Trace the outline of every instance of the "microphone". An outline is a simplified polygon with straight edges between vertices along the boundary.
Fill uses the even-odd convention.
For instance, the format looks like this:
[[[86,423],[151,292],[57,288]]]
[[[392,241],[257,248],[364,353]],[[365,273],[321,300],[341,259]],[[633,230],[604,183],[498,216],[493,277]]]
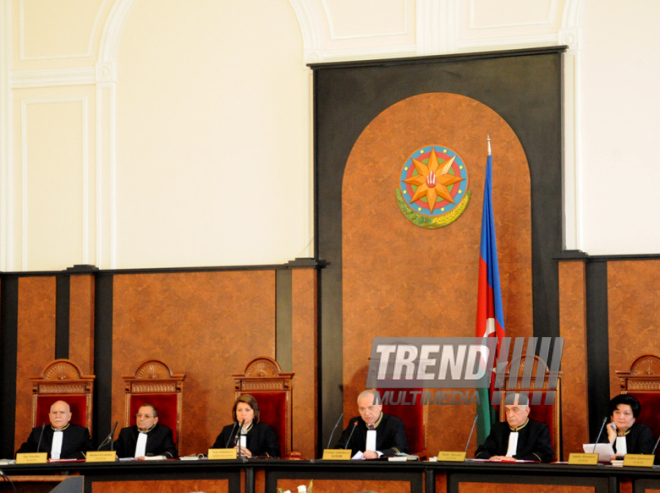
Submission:
[[[241,431],[244,425],[245,421],[246,420],[242,420],[240,427],[239,427],[235,436],[234,440],[238,448],[238,457],[242,456],[241,455],[241,450],[240,446],[239,437]]]
[[[651,455],[654,455],[658,446],[658,445],[660,442],[660,437],[659,437],[655,444],[655,445],[652,452],[651,451]]]
[[[234,431],[238,423],[239,422],[235,421],[224,448],[229,448],[229,444],[231,440],[232,436],[234,436]]]
[[[328,441],[328,444],[326,448],[329,449],[332,441],[333,436],[340,422],[343,417],[344,413],[342,412],[333,429],[331,433],[330,437]]]
[[[608,418],[606,417],[605,417],[600,428],[600,430],[596,440],[594,444],[594,447],[592,453],[595,453],[596,447],[602,434],[603,430]]]
[[[111,432],[103,441],[99,446],[97,449],[97,451],[99,450],[108,443],[110,442],[111,444],[111,450],[113,450],[113,441],[114,433],[118,424],[118,421],[116,421],[114,426]]]
[[[40,435],[36,452],[38,453],[40,449],[40,446],[43,436],[46,423],[44,422],[42,425]]]
[[[470,441],[474,431],[479,415],[477,413],[473,422],[473,423],[470,434],[469,435],[467,443],[466,442],[465,453],[467,454],[468,449]]]
[[[350,433],[346,443],[344,449],[348,449],[347,448],[350,442],[350,440],[358,424],[358,420],[353,423],[353,427]]]

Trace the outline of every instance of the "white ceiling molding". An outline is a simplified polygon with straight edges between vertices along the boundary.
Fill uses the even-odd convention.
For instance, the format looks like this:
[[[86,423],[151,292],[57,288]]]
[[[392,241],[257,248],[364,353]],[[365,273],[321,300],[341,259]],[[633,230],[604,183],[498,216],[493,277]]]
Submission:
[[[402,25],[400,29],[388,32],[374,33],[362,33],[346,34],[342,35],[338,34],[335,25],[335,19],[332,14],[332,10],[328,4],[328,0],[321,0],[321,4],[327,20],[329,29],[329,36],[331,40],[340,40],[381,37],[398,36],[403,35],[408,33],[407,25],[408,26],[407,12],[409,7],[409,0],[400,0],[402,9]]]
[[[304,59],[307,63],[320,61],[321,46],[320,41],[321,38],[311,2],[304,0],[289,0],[296,16],[300,27],[303,41],[304,53]]]
[[[15,71],[10,74],[10,84],[12,89],[43,87],[65,86],[94,84],[96,81],[96,70],[92,67],[81,67],[83,68],[53,69],[22,71]]]

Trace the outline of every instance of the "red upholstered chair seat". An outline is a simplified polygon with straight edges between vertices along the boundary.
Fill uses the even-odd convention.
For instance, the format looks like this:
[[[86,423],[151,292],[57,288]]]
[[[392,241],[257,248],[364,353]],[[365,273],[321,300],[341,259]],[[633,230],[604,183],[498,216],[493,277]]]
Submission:
[[[68,403],[72,414],[71,423],[82,426],[87,427],[86,404],[87,398],[83,395],[49,395],[45,396],[37,396],[36,422],[38,426],[43,423],[50,424],[49,414],[51,405],[55,402],[61,400]]]
[[[174,394],[133,394],[130,403],[130,426],[136,425],[136,415],[140,407],[145,404],[150,404],[156,407],[158,414],[158,424],[169,427],[173,433],[173,441],[177,444],[177,396]]]
[[[660,393],[629,392],[629,394],[636,398],[641,403],[641,411],[639,417],[635,420],[638,422],[647,425],[651,430],[656,438],[660,435],[660,414],[657,412],[660,408]]]
[[[42,376],[30,378],[33,386],[32,427],[50,423],[49,414],[51,405],[55,402],[61,400],[68,403],[72,414],[71,423],[87,427],[92,432],[93,385],[94,381],[94,375],[84,375],[80,367],[68,359],[57,359],[47,365],[44,370]]]
[[[124,376],[125,386],[125,426],[133,426],[136,422],[135,416],[141,405],[150,404],[156,407],[159,419],[158,423],[168,427],[172,430],[174,443],[181,454],[182,429],[183,385],[186,374],[174,374],[168,365],[161,360],[151,359],[143,362],[138,366],[135,375]]]
[[[426,426],[426,408],[421,402],[421,398],[417,398],[414,405],[400,405],[388,403],[383,404],[382,412],[386,414],[398,417],[404,422],[409,453],[414,455],[425,454],[426,442],[426,436],[425,432]],[[380,396],[384,396],[386,391],[391,393],[389,395],[397,396],[402,389],[378,389]],[[421,396],[422,389],[405,389],[408,395],[417,395]],[[411,394],[416,391],[421,392],[418,394]]]
[[[252,392],[251,394],[257,401],[260,411],[260,421],[272,427],[277,437],[281,452],[281,457],[285,457],[286,453],[285,449],[286,435],[286,395],[281,392]]]
[[[640,423],[647,425],[651,430],[656,438],[660,435],[660,415],[657,410],[660,409],[660,357],[650,354],[646,354],[637,358],[631,365],[630,370],[624,371],[615,371],[619,378],[621,393],[627,393],[635,397],[641,403],[641,412],[637,420]]]
[[[245,394],[252,395],[258,402],[260,413],[260,421],[272,427],[277,437],[281,451],[281,457],[287,457],[291,456],[292,432],[292,381],[294,373],[283,372],[277,361],[268,357],[258,357],[248,363],[243,374],[233,374],[235,387],[235,398]]]

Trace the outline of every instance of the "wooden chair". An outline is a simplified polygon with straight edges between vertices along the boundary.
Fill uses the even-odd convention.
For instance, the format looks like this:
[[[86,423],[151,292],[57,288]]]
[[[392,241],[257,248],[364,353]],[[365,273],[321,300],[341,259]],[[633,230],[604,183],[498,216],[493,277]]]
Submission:
[[[125,426],[133,426],[136,422],[135,416],[140,407],[145,404],[150,404],[156,407],[158,413],[159,423],[172,429],[174,442],[181,451],[182,429],[182,417],[183,385],[185,378],[185,374],[174,374],[168,365],[157,359],[150,359],[139,364],[134,375],[122,377],[125,383]]]
[[[272,427],[280,445],[282,458],[289,457],[291,453],[292,437],[292,390],[294,373],[283,372],[277,361],[268,357],[258,357],[249,362],[246,367],[244,373],[232,375],[235,385],[235,399],[244,394],[252,395],[257,401],[260,411],[260,421]]]
[[[518,375],[514,377],[513,385],[509,383],[511,363],[507,366],[504,386],[499,411],[499,421],[506,421],[505,407],[507,394],[514,393],[524,393],[528,395],[530,408],[530,419],[546,424],[550,432],[555,461],[561,460],[562,453],[561,430],[561,371],[557,376],[556,389],[549,388],[550,372],[547,365],[536,355],[534,356],[531,377],[527,385],[524,385],[525,364],[527,360],[524,354],[520,361]],[[537,386],[536,381],[537,368],[539,364],[543,364],[545,368],[542,385]],[[552,396],[551,392],[555,392],[554,399],[547,399]],[[547,404],[547,400],[553,400],[553,404]]]
[[[92,432],[93,389],[95,376],[91,375],[84,375],[80,367],[68,359],[57,359],[47,365],[40,377],[32,377],[32,426],[36,427],[44,423],[50,423],[49,414],[51,405],[57,401],[62,400],[68,403],[72,414],[71,423],[86,427]]]
[[[629,394],[637,398],[641,405],[641,412],[636,421],[648,425],[656,438],[660,432],[660,416],[657,411],[660,407],[660,357],[648,353],[637,358],[632,364],[629,371],[616,371],[620,384],[620,392],[623,394]]]

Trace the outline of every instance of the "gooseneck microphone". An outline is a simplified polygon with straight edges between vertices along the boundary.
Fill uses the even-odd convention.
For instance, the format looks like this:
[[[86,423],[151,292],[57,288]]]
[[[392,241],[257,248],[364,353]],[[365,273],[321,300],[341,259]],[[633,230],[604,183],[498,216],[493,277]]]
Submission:
[[[234,435],[234,431],[239,422],[235,421],[233,426],[226,443],[224,448],[229,448],[229,444],[231,440]]]
[[[600,428],[599,434],[598,435],[594,444],[594,447],[592,453],[595,453],[597,445],[601,436],[606,423],[608,418],[606,417],[605,417]]]
[[[659,437],[655,444],[655,445],[652,452],[651,451],[651,455],[654,455],[658,446],[658,445],[660,442],[660,437]]]
[[[353,423],[353,427],[346,442],[344,449],[347,449],[350,442],[350,440],[358,424],[358,420]]]
[[[473,423],[466,445],[465,450],[466,455],[467,453],[470,441],[474,431],[479,415],[477,413],[473,422]]]
[[[339,418],[334,426],[332,431],[326,448],[329,449],[335,432],[338,427],[339,424],[343,417],[344,413],[342,412]]]
[[[36,452],[38,453],[40,449],[40,446],[43,436],[46,423],[44,422],[42,425],[40,435]]]
[[[97,449],[97,451],[99,450],[106,445],[106,444],[111,443],[111,450],[113,450],[114,440],[113,441],[115,431],[118,424],[118,421],[116,421],[111,432],[103,441],[99,446]]]

